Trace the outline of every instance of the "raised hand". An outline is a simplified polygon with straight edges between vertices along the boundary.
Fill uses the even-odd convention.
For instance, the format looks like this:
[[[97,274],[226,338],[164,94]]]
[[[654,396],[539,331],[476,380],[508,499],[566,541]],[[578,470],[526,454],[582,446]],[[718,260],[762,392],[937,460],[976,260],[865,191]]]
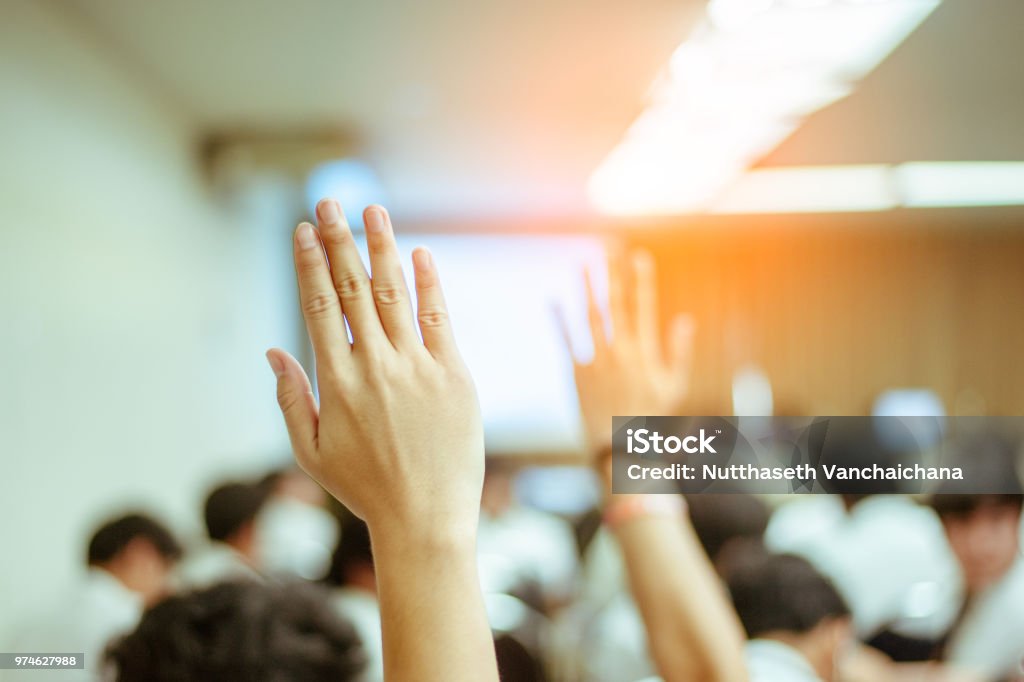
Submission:
[[[352,234],[337,202],[329,199],[318,204],[319,233],[305,222],[295,232],[295,259],[302,309],[315,353],[320,402],[318,409],[302,367],[288,354],[276,348],[267,357],[279,378],[278,396],[298,464],[371,527],[395,521],[408,525],[463,526],[477,515],[483,470],[483,432],[474,386],[456,348],[437,270],[429,252],[419,248],[413,253],[419,334],[388,214],[382,207],[370,206],[364,213],[372,279],[366,272]],[[346,333],[346,320],[352,336],[351,344]]]
[[[595,462],[605,481],[605,519],[622,551],[631,591],[646,626],[649,649],[661,678],[668,682],[747,682],[743,659],[743,633],[739,623],[683,509],[679,498],[666,495],[611,494],[611,420],[613,416],[673,414],[687,396],[694,327],[688,316],[676,317],[671,327],[667,349],[661,343],[655,275],[651,256],[641,252],[631,255],[629,268],[618,258],[612,258],[609,269],[609,334],[589,274],[586,281],[590,329],[594,347],[594,359],[587,364],[574,357],[576,385],[589,447],[604,460]],[[567,347],[573,346],[563,321]]]
[[[482,422],[473,384],[456,348],[435,264],[426,249],[413,252],[417,310],[414,322],[412,301],[404,279],[389,217],[383,207],[371,206],[363,213],[371,271],[368,275],[339,204],[328,198],[317,205],[319,232],[309,223],[299,224],[294,236],[294,253],[302,308],[316,358],[320,403],[318,407],[305,372],[293,357],[277,348],[266,354],[278,380],[278,397],[298,464],[369,525],[374,548],[384,636],[385,673],[388,679],[449,680],[497,680],[496,665],[476,570],[475,539],[484,467]]]
[[[587,363],[573,355],[576,385],[586,437],[590,448],[598,450],[611,443],[611,418],[616,415],[660,415],[674,413],[687,396],[693,341],[693,322],[688,316],[677,316],[671,326],[667,347],[663,345],[660,327],[655,273],[652,257],[643,251],[631,254],[628,267],[621,257],[612,257],[609,266],[609,324],[606,325],[589,272],[585,276],[588,306],[588,316],[594,351],[593,359]],[[563,332],[571,355],[573,345],[563,318]]]

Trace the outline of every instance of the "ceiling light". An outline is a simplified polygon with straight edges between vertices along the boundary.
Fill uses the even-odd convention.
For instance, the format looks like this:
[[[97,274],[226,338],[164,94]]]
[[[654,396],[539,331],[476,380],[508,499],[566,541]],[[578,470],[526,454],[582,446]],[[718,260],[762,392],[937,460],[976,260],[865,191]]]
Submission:
[[[592,203],[603,212],[613,214],[683,213],[707,210],[728,184],[789,136],[806,116],[848,95],[856,82],[873,69],[934,10],[941,0],[887,0],[880,2],[781,0],[711,0],[706,17],[675,53],[653,87],[648,106],[593,174],[588,187]]]

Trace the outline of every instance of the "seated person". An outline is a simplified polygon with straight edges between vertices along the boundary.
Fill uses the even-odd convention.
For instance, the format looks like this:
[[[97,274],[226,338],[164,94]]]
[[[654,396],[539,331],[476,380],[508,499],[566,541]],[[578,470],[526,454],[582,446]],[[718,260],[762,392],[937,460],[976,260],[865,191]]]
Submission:
[[[249,581],[223,583],[197,591],[171,597],[147,611],[135,631],[112,644],[106,653],[105,669],[108,677],[120,682],[156,682],[245,680],[253,682],[287,680],[315,682],[348,682],[356,680],[366,661],[353,629],[326,606],[326,596],[312,584],[277,584]]]
[[[20,679],[19,674],[30,680],[58,679],[65,680],[95,678],[103,649],[111,638],[129,631],[137,624],[144,608],[157,602],[166,594],[169,574],[181,554],[181,547],[170,532],[160,523],[143,514],[131,514],[104,523],[94,533],[88,545],[87,560],[88,571],[81,583],[59,600],[51,612],[39,619],[24,624],[15,640],[7,650],[31,652],[82,652],[85,656],[85,670],[53,670],[9,671],[8,679]]]
[[[486,462],[477,546],[482,580],[485,592],[512,594],[541,613],[551,614],[571,597],[577,570],[577,558],[572,527],[558,516],[524,506],[517,501],[513,485],[518,468],[511,462],[495,457],[487,457]]]
[[[297,467],[292,466],[274,471],[266,475],[259,483],[268,490],[269,500],[260,513],[257,528],[257,543],[261,550],[260,565],[264,574],[295,577],[313,580],[322,577],[330,565],[331,553],[337,542],[339,532],[337,519],[326,507],[329,497],[319,485]]]
[[[947,546],[938,517],[905,493],[912,488],[904,481],[830,481],[831,495],[804,495],[782,504],[773,512],[764,541],[773,552],[794,554],[806,558],[836,586],[853,612],[854,625],[859,637],[867,641],[895,623],[902,634],[926,637],[938,636],[947,629],[956,613],[956,563]],[[846,465],[874,463],[884,466],[913,461],[919,454],[894,450],[868,422],[830,423],[822,457]]]
[[[261,555],[257,525],[257,520],[269,497],[267,486],[247,483],[227,483],[217,487],[208,495],[204,507],[204,519],[210,544],[196,550],[181,565],[175,575],[175,582],[182,588],[195,588],[208,586],[223,580],[243,578],[257,579],[261,577]]]
[[[702,547],[718,570],[722,573],[722,565],[727,564],[734,553],[746,551],[747,546],[761,544],[770,518],[770,511],[762,499],[750,494],[700,494],[687,496],[690,519]]]
[[[366,524],[353,516],[342,524],[340,538],[332,557],[331,564],[324,581],[329,586],[333,588],[330,603],[338,614],[353,625],[362,643],[367,659],[367,666],[360,680],[378,681],[383,679],[383,649],[381,637],[381,621],[380,608],[377,597],[376,580],[370,534]]]
[[[754,550],[731,564],[727,581],[735,609],[749,638],[746,648],[746,657],[751,682],[834,682],[842,654],[854,640],[850,610],[834,586],[806,560],[792,555],[774,555]]]
[[[965,597],[960,614],[941,646],[940,657],[954,667],[966,669],[991,680],[1007,679],[1010,675],[1019,674],[1021,662],[1024,658],[1024,557],[1021,553],[1020,533],[1023,495],[1019,494],[987,495],[950,495],[935,495],[931,504],[942,520],[950,545],[962,569],[965,591]]]

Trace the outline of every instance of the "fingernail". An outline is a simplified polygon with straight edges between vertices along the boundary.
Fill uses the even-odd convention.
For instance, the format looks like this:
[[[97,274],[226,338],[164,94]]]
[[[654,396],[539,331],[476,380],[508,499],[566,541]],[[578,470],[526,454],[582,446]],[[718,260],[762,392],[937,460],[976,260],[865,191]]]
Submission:
[[[423,270],[429,270],[432,264],[432,254],[424,247],[418,247],[413,253],[414,266],[415,265]]]
[[[340,222],[340,213],[338,203],[332,199],[328,199],[321,202],[319,211],[320,217],[324,223],[333,225]]]
[[[267,360],[276,377],[281,377],[284,373],[284,366],[280,359],[273,355],[268,351],[266,355]]]
[[[297,230],[297,240],[301,249],[306,250],[314,248],[318,245],[318,240],[312,226],[308,223],[301,223]]]
[[[375,206],[370,206],[365,212],[365,224],[367,231],[377,233],[385,231],[385,216],[382,209]]]

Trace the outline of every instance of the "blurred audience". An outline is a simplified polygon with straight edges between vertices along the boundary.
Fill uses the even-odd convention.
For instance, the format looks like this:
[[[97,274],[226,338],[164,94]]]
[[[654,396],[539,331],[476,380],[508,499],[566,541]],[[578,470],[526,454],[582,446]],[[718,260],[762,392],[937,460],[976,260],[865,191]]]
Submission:
[[[367,666],[360,679],[371,681],[381,681],[384,677],[380,606],[378,601],[371,540],[368,527],[359,518],[351,517],[341,527],[340,537],[331,559],[331,563],[324,582],[332,588],[330,604],[340,615],[353,625],[362,643],[367,659]]]
[[[269,498],[269,492],[266,486],[256,483],[231,482],[220,485],[210,492],[205,501],[203,514],[209,542],[193,551],[181,564],[174,578],[181,588],[197,588],[209,586],[224,580],[243,578],[261,579],[262,573],[260,537],[257,531],[257,521]]]
[[[907,482],[899,480],[830,480],[829,489],[835,495],[810,495],[781,506],[773,515],[766,533],[766,544],[772,551],[797,554],[807,559],[834,583],[850,607],[857,635],[867,640],[892,627],[909,636],[933,637],[947,629],[956,612],[957,568],[946,542],[937,516],[907,495]],[[851,466],[906,464],[920,459],[915,440],[903,438],[900,450],[892,445],[893,438],[883,439],[870,422],[847,423],[831,421],[821,448],[819,464],[840,463]]]
[[[58,680],[93,679],[97,675],[103,649],[112,637],[131,631],[137,624],[145,608],[154,604],[167,594],[170,573],[182,554],[182,548],[169,530],[159,522],[144,514],[133,513],[106,522],[97,529],[89,541],[86,558],[87,573],[77,585],[57,592],[58,598],[50,608],[28,618],[19,625],[17,633],[3,650],[15,652],[64,652],[85,653],[85,670],[55,670],[9,671],[4,679]]]
[[[513,485],[517,467],[496,457],[489,457],[486,461],[477,544],[481,578],[486,592],[514,595],[539,612],[548,614],[567,603],[572,596],[578,565],[574,533],[571,525],[557,516],[524,506],[517,501]]]
[[[1020,534],[1023,495],[935,495],[931,503],[941,518],[949,542],[962,570],[965,592],[957,618],[940,644],[940,657],[954,666],[982,675],[987,679],[997,680],[1021,673],[1024,662],[1024,557],[1021,552]]]
[[[323,575],[330,565],[332,550],[337,542],[339,532],[337,519],[326,509],[328,494],[306,474],[296,467],[288,467],[270,473],[259,483],[268,490],[269,498],[259,515],[257,529],[261,568],[268,575],[281,575],[315,580]]]

